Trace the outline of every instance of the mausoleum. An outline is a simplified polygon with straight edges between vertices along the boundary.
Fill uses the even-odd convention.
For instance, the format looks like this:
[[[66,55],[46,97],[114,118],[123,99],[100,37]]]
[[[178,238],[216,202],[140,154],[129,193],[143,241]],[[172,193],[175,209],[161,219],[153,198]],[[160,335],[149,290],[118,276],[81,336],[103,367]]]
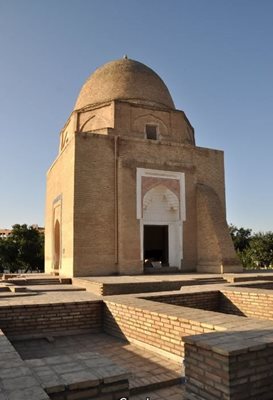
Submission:
[[[126,58],[110,62],[97,69],[86,81],[80,92],[73,110],[60,134],[59,154],[47,173],[46,216],[45,238],[46,272],[64,276],[121,275],[141,274],[148,268],[176,268],[182,272],[193,271],[215,273],[240,272],[242,268],[236,256],[226,222],[226,214],[223,151],[198,147],[195,143],[194,129],[183,111],[177,110],[167,87],[160,77],[145,64]]]

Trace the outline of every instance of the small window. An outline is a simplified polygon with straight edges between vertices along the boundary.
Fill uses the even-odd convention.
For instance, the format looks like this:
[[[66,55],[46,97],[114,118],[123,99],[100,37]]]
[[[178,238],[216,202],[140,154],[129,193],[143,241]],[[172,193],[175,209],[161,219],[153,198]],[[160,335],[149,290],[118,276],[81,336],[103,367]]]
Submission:
[[[158,136],[157,138],[157,127],[158,126],[154,125],[147,124],[146,127],[146,138],[149,139],[153,140],[157,140]]]

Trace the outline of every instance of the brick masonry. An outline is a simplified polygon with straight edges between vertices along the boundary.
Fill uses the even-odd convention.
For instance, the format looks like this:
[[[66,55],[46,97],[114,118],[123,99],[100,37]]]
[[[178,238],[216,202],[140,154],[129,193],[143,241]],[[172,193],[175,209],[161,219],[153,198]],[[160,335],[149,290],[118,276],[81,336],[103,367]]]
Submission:
[[[97,332],[101,331],[102,325],[102,301],[81,302],[48,304],[34,304],[10,306],[4,306],[0,307],[0,328],[10,337],[34,335],[57,334],[61,334],[85,331]]]
[[[195,293],[177,294],[158,296],[154,295],[154,296],[150,298],[154,301],[162,302],[168,304],[172,304],[186,307],[190,307],[195,308],[212,311],[220,311],[219,308],[220,291],[216,290],[216,291],[203,292]],[[147,299],[150,297],[144,297]]]
[[[185,372],[187,380],[186,391],[186,400],[213,400],[217,399],[228,400],[268,400],[272,399],[273,382],[273,359],[272,334],[271,330],[271,337],[263,335],[262,332],[256,332],[257,338],[253,340],[254,332],[250,332],[239,333],[213,334],[209,337],[206,335],[201,335],[197,338],[189,337],[185,339]]]
[[[193,335],[209,332],[213,332],[216,328],[213,323],[209,324],[198,319],[194,320],[192,310],[193,309],[187,308],[176,307],[172,305],[150,302],[146,300],[124,298],[122,302],[120,299],[105,299],[104,315],[103,319],[104,323],[103,328],[106,333],[125,339],[138,341],[145,345],[150,346],[160,352],[168,353],[169,356],[174,355],[179,361],[184,354],[184,349],[182,339],[184,336]]]
[[[140,230],[140,222],[136,217],[136,168],[152,169],[170,172],[182,172],[185,176],[186,198],[186,220],[182,222],[183,235],[175,235],[180,247],[183,248],[183,261],[180,255],[175,261],[175,267],[181,267],[182,271],[221,272],[231,272],[243,270],[236,257],[226,223],[225,206],[224,164],[223,152],[195,146],[194,131],[183,111],[176,110],[172,102],[160,102],[161,94],[156,91],[158,77],[151,81],[144,75],[142,85],[136,85],[138,72],[134,72],[121,91],[126,76],[121,72],[122,78],[109,82],[115,76],[110,72],[98,82],[96,72],[91,76],[92,90],[87,94],[86,84],[82,89],[78,98],[86,101],[77,101],[78,108],[85,104],[84,109],[74,109],[60,135],[60,151],[47,176],[46,223],[45,237],[46,271],[51,273],[53,265],[60,268],[60,274],[68,276],[95,276],[117,274],[143,274],[143,255]],[[157,125],[158,140],[147,140],[145,133],[147,124]],[[179,197],[179,182],[163,180],[165,184]],[[149,181],[143,182],[143,194],[150,186],[163,181],[158,180]],[[111,64],[113,68],[120,68],[129,61],[122,60]],[[142,97],[148,92],[153,94],[153,102]],[[60,224],[60,235],[55,228],[55,218]],[[60,200],[58,212],[55,211],[56,198]],[[124,98],[117,97],[121,93],[128,92]],[[159,96],[159,101],[154,102],[155,94]],[[95,104],[88,101],[100,101]]]
[[[250,290],[246,288],[241,288],[234,290],[222,290],[221,305],[220,307],[223,312],[250,317],[269,320],[273,320],[273,295],[272,291],[255,289]]]
[[[108,296],[101,299],[86,292],[63,293],[57,302],[57,296],[52,293],[35,297],[26,294],[13,302],[3,297],[0,309],[0,326],[8,337],[63,334],[86,330],[95,332],[102,331],[140,345],[181,362],[184,352],[184,339],[186,362],[186,376],[188,380],[187,396],[189,400],[216,400],[271,399],[273,389],[271,385],[273,365],[273,328],[272,307],[273,295],[270,290],[245,287],[222,284],[217,286],[211,285],[195,286],[183,287],[181,291],[128,295]],[[0,345],[8,339],[0,339]],[[218,310],[225,311],[228,315],[216,311]],[[30,379],[31,385],[36,383]]]

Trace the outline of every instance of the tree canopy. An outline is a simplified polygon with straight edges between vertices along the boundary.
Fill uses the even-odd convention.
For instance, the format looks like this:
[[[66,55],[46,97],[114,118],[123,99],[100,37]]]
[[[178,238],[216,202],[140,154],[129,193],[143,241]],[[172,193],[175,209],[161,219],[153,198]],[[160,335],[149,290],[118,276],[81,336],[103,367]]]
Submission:
[[[11,234],[6,238],[0,238],[0,270],[8,269],[11,272],[16,272],[20,269],[25,271],[36,270],[43,271],[44,265],[44,234],[40,233],[35,227],[24,224],[22,225],[17,224],[12,227]]]
[[[231,224],[229,227],[230,232],[234,245],[236,251],[242,263],[245,268],[266,268],[273,267],[273,232],[260,232],[252,234],[252,230],[247,228],[238,228]]]

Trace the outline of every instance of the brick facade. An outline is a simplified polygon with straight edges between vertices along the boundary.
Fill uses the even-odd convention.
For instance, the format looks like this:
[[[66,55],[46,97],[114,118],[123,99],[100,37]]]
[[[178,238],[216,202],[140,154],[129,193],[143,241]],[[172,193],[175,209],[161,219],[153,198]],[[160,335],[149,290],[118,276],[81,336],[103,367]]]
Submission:
[[[225,197],[223,151],[195,147],[194,130],[183,112],[175,109],[173,103],[169,101],[169,92],[162,80],[149,69],[151,82],[147,82],[146,66],[131,60],[120,60],[111,64],[114,69],[113,76],[120,73],[120,80],[112,82],[109,87],[109,75],[94,73],[94,77],[100,76],[100,84],[91,77],[92,87],[98,87],[98,93],[89,93],[84,86],[76,104],[82,104],[95,98],[108,99],[100,104],[85,104],[84,108],[74,110],[61,133],[59,154],[47,176],[46,223],[46,272],[50,273],[57,264],[62,275],[69,276],[133,275],[143,273],[143,258],[141,228],[141,223],[136,217],[137,184],[136,180],[137,168],[150,169],[167,172],[179,172],[185,175],[186,199],[185,198],[186,220],[179,220],[180,225],[176,233],[170,236],[169,251],[173,248],[180,248],[179,254],[171,259],[181,271],[224,272],[240,271],[241,267],[235,254],[225,219]],[[123,98],[113,97],[125,92],[119,86],[124,84],[124,69],[127,64],[132,66],[130,79],[123,87],[130,92],[150,94],[153,101],[127,96]],[[60,241],[54,233],[54,203],[60,198]],[[148,123],[156,125],[158,132],[157,140],[146,140],[145,130]],[[165,181],[179,202],[179,188],[176,181]],[[135,85],[135,77],[132,73],[143,79],[141,89]],[[165,98],[166,102],[155,102],[155,93]],[[143,194],[153,182],[143,182]],[[60,257],[56,257],[56,241],[60,250]],[[102,92],[111,86],[111,94]],[[206,195],[199,189],[201,184],[206,190]]]
[[[255,289],[250,291],[245,288],[233,290],[223,290],[222,293],[223,295],[221,303],[221,308],[224,312],[237,315],[243,315],[247,317],[270,320],[273,320],[273,295],[271,292],[264,290],[260,291]]]
[[[251,336],[255,337],[255,330],[251,333],[233,333],[222,336],[213,333],[208,339],[205,335],[201,335],[197,338],[189,337],[185,339],[185,372],[187,381],[186,388],[186,400],[213,400],[217,399],[228,400],[269,400],[272,398],[273,382],[273,349],[269,337],[266,344],[266,336],[260,342],[256,339],[250,341]],[[258,331],[256,335],[259,336]]]
[[[83,331],[98,332],[102,329],[102,301],[91,301],[89,302],[66,303],[60,304],[47,304],[7,306],[0,307],[0,326],[4,333],[10,337],[40,335],[44,336],[48,334],[57,335],[81,332]]]

